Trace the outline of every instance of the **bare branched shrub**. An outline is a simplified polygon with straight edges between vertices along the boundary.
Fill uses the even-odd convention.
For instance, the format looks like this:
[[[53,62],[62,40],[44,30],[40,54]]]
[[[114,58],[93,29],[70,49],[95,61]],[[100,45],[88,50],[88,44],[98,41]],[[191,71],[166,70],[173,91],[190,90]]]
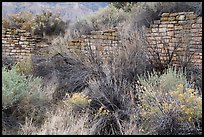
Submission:
[[[88,70],[86,66],[79,60],[71,57],[68,55],[59,53],[49,58],[38,62],[39,61],[34,61],[39,63],[34,65],[34,69],[33,72],[35,76],[39,76],[43,77],[45,85],[51,81],[49,80],[53,78],[57,79],[57,86],[56,90],[53,95],[53,99],[56,100],[61,99],[64,97],[65,93],[78,92],[82,90],[83,88],[87,86],[87,84],[86,82],[89,77],[90,74],[91,76],[91,70]]]
[[[130,31],[128,29],[129,26],[126,26],[122,28],[120,35],[121,40],[121,44],[124,50],[121,50],[121,56],[118,57],[120,58],[115,58],[120,60],[121,61],[116,61],[119,63],[117,68],[123,69],[122,75],[129,75],[129,80],[132,81],[136,80],[138,75],[144,74],[146,71],[150,71],[152,69],[148,58],[147,49],[148,46],[144,39],[145,37],[145,35],[144,30]],[[125,51],[125,52],[122,51],[126,50]]]
[[[137,97],[135,97],[136,90],[135,89],[134,81],[136,81],[138,75],[142,75],[147,70],[148,62],[147,58],[144,51],[145,47],[142,41],[140,41],[139,33],[131,37],[133,39],[126,40],[121,47],[121,51],[124,51],[117,54],[115,53],[119,51],[113,51],[109,56],[107,63],[101,63],[105,60],[98,53],[89,48],[88,55],[89,55],[88,62],[85,62],[85,65],[89,66],[93,73],[90,78],[88,83],[88,87],[85,89],[87,94],[91,97],[92,101],[90,103],[90,108],[92,112],[96,115],[93,119],[93,122],[89,123],[91,130],[91,134],[125,134],[125,130],[124,125],[125,122],[129,122],[129,116],[136,110]],[[105,116],[98,116],[98,114],[101,109],[105,111]],[[135,40],[134,36],[137,36]],[[136,124],[137,120],[134,121]]]

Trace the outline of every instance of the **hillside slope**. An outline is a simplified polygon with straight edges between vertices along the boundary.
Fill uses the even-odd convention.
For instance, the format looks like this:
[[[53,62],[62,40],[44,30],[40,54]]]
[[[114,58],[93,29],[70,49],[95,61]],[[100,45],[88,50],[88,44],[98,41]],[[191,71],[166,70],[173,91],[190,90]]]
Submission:
[[[64,20],[68,20],[75,21],[80,18],[91,14],[96,11],[100,8],[102,8],[108,5],[108,3],[106,2],[3,2],[2,5],[2,16],[3,18],[10,14],[13,14],[21,12],[30,11],[35,14],[39,14],[40,13],[44,10],[47,11],[47,10],[60,14],[63,19]]]

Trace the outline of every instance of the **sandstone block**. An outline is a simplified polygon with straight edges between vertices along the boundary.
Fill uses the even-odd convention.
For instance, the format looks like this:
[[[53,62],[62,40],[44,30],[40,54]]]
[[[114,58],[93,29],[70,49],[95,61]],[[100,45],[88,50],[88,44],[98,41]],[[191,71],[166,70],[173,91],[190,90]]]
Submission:
[[[104,35],[107,36],[111,36],[112,34],[105,32],[104,31]]]
[[[175,26],[172,24],[168,24],[167,27],[169,28],[173,28]]]
[[[193,29],[190,30],[192,33],[201,31],[198,29],[193,28]]]
[[[174,17],[170,17],[169,16],[168,21],[175,21],[177,19]]]
[[[198,17],[194,14],[188,14],[190,15],[186,15],[186,19],[191,20],[193,20],[197,18]]]
[[[182,30],[183,28],[183,26],[175,26],[174,29],[177,30]]]
[[[162,17],[161,16],[160,21],[168,21],[168,17]]]
[[[202,25],[202,17],[198,17],[196,21],[197,23],[201,23]]]
[[[152,30],[151,28],[152,32],[158,32],[158,28],[152,28]]]
[[[202,37],[192,37],[192,40],[197,41],[202,41]]]
[[[162,13],[161,17],[162,16],[163,17],[167,17],[171,14],[169,13]]]
[[[165,32],[161,32],[160,35],[161,36],[163,37],[167,35],[167,33]]]
[[[116,33],[112,33],[112,36],[118,36],[118,33],[114,32]]]
[[[159,28],[159,32],[166,32],[168,30],[165,28]]]
[[[167,23],[173,24],[177,24],[179,22],[175,21],[170,21]]]
[[[19,28],[18,32],[21,33],[25,33],[27,31],[25,30],[20,30]]]
[[[174,31],[167,31],[167,35],[173,37],[174,35]]]
[[[183,25],[189,23],[186,21],[178,21],[178,25],[179,24]]]
[[[178,15],[177,17],[176,15],[176,20],[183,21],[187,18],[186,17],[185,15]]]
[[[169,17],[174,17],[178,15],[177,13],[170,13]]]
[[[177,38],[172,38],[171,40],[173,43],[181,41]]]
[[[103,33],[112,33],[116,31],[117,30],[111,29],[107,30],[104,30]]]
[[[154,25],[156,25],[160,24],[160,20],[154,20]]]
[[[169,21],[163,21],[159,24],[169,24]]]
[[[202,24],[192,24],[192,28],[201,28],[202,26]]]

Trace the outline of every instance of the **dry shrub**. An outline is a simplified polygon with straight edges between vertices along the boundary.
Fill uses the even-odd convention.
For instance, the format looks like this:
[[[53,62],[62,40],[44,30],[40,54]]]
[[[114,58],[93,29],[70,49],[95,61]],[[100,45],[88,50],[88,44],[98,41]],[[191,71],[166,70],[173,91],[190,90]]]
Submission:
[[[43,11],[43,13],[39,15],[35,15],[30,12],[21,12],[17,14],[13,14],[8,16],[8,18],[3,20],[2,25],[5,28],[16,28],[25,30],[39,36],[53,36],[60,35],[60,34],[64,35],[68,25],[68,22],[64,22],[60,17],[59,15],[56,15],[51,12],[47,12]]]
[[[30,32],[32,31],[32,27],[34,23],[34,15],[32,13],[28,12],[19,12],[21,13],[9,15],[8,18],[9,19],[4,19],[2,23],[2,26],[5,28],[19,28],[24,29]]]
[[[23,74],[27,75],[32,74],[33,68],[33,63],[30,55],[28,58],[24,58],[24,59],[17,62],[16,67],[17,72]]]
[[[23,126],[22,124],[21,131],[18,133],[25,135],[80,135],[89,134],[89,132],[85,125],[85,123],[88,117],[86,116],[89,116],[85,113],[82,113],[78,114],[73,112],[71,108],[67,106],[65,106],[61,104],[62,105],[54,106],[57,108],[52,108],[51,110],[47,112],[47,118],[45,122],[38,128],[34,126],[31,119],[28,119],[26,123]]]
[[[34,34],[35,34],[43,36],[52,36],[52,35],[56,36],[62,34],[62,35],[64,34],[68,24],[68,21],[67,23],[62,20],[59,15],[56,15],[51,12],[47,12],[43,11],[44,12],[40,15],[36,15],[36,16],[34,24]]]
[[[34,65],[34,70],[33,72],[34,76],[39,76],[43,77],[45,85],[50,82],[51,78],[55,78],[57,82],[57,87],[55,92],[53,95],[53,99],[57,101],[58,99],[62,99],[65,95],[65,93],[78,92],[80,91],[87,86],[87,81],[89,77],[91,74],[91,70],[88,70],[87,68],[80,60],[76,59],[73,58],[68,55],[59,53],[50,58],[40,61],[34,61],[34,62],[38,63]]]

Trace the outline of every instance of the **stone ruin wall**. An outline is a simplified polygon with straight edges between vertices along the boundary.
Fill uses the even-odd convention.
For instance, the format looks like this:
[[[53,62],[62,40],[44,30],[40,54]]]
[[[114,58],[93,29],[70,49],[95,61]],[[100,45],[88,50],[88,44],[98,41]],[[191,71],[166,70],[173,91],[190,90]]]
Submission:
[[[170,55],[173,51],[175,46],[178,46],[175,51],[173,55],[172,61],[174,66],[179,66],[183,63],[185,62],[191,57],[192,61],[189,63],[193,63],[193,65],[197,66],[202,69],[202,17],[198,17],[197,15],[192,12],[180,12],[176,13],[163,13],[161,16],[160,20],[155,20],[153,26],[152,24],[147,35],[150,47],[150,51],[155,50],[160,56],[163,64],[164,63],[169,60],[168,59],[166,55],[168,51],[169,49]],[[150,55],[152,58],[153,60],[153,56]]]
[[[46,52],[49,45],[45,44],[35,44],[42,41],[42,38],[37,38],[24,30],[16,29],[17,28],[12,28],[10,29],[2,29],[2,54],[6,56],[11,57],[16,60],[19,61],[32,56],[30,55],[34,55],[43,56],[45,51]],[[112,30],[98,31],[93,31],[88,35],[83,35],[79,38],[69,41],[67,47],[70,51],[81,54],[79,53],[83,52],[86,56],[90,54],[90,48],[94,55],[98,54],[101,57],[103,57],[104,61],[109,57],[110,53],[118,53],[116,52],[120,49],[119,46],[119,37],[118,33],[116,29]]]
[[[149,50],[155,50],[161,57],[162,62],[165,63],[167,61],[166,54],[168,49],[172,53],[174,46],[180,43],[174,54],[173,59],[173,65],[179,66],[184,57],[187,50],[185,49],[189,48],[189,54],[193,53],[192,59],[192,63],[197,66],[202,67],[202,17],[199,17],[192,12],[182,12],[178,13],[163,13],[160,20],[155,20],[153,25],[150,26],[147,33],[147,40],[149,43]],[[67,48],[71,50],[79,53],[83,52],[88,56],[91,48],[94,53],[98,53],[105,61],[109,57],[111,52],[116,53],[121,49],[119,32],[115,29],[113,30],[97,31],[93,31],[88,35],[83,35],[79,38],[72,40],[68,42]],[[30,56],[35,54],[35,50],[42,51],[48,47],[42,47],[36,46],[36,42],[40,41],[40,38],[35,38],[29,33],[24,30],[12,29],[2,30],[2,54],[18,59],[22,59]],[[154,55],[150,55],[154,61]],[[165,48],[163,47],[168,46]]]
[[[34,50],[35,50],[36,45],[36,41],[37,42],[41,41],[41,38],[36,37],[32,36],[29,32],[26,32],[26,30],[22,30],[14,28],[6,29],[2,28],[2,54],[3,56],[7,56],[13,58],[13,59],[18,61],[23,59],[28,58],[32,55]]]
[[[115,54],[117,57],[117,54],[121,48],[120,40],[119,38],[119,34],[116,28],[114,29],[102,31],[93,31],[88,35],[82,35],[81,37],[68,42],[68,49],[72,50],[70,51],[80,52],[82,51],[85,55],[89,56],[90,55],[90,51],[94,53],[91,55],[96,55],[102,59],[104,63],[105,62],[108,62],[110,58],[109,59],[110,55]]]

